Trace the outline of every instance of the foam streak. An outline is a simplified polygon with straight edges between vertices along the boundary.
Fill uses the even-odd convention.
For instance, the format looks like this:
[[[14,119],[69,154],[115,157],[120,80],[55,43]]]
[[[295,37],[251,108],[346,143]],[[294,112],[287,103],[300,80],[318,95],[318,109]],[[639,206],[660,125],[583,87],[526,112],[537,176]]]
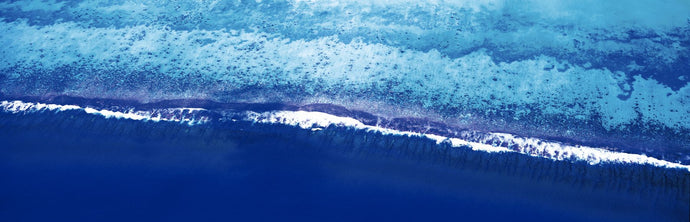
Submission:
[[[367,125],[355,119],[347,117],[341,117],[319,112],[295,111],[275,111],[262,113],[252,112],[246,112],[246,120],[261,123],[293,125],[305,129],[316,130],[330,126],[348,127],[391,135],[424,137],[435,141],[439,144],[448,143],[454,147],[469,147],[473,150],[487,152],[513,152],[560,161],[585,161],[592,165],[607,163],[652,165],[660,167],[677,168],[690,170],[690,166],[670,162],[643,155],[616,152],[601,148],[575,145],[577,146],[568,145],[556,142],[546,141],[535,138],[525,138],[503,133],[490,133],[488,137],[474,141],[431,134],[402,131],[375,126]]]
[[[365,124],[355,118],[337,116],[322,112],[304,111],[282,111],[260,112],[247,111],[241,114],[244,121],[267,124],[280,124],[294,126],[314,131],[318,131],[330,126],[345,127],[390,135],[413,137],[423,137],[434,141],[438,144],[446,143],[454,147],[461,148],[465,147],[477,151],[494,153],[513,152],[560,161],[584,161],[592,165],[608,163],[652,165],[657,167],[678,168],[690,171],[690,166],[666,161],[643,155],[617,152],[602,148],[565,144],[533,138],[526,138],[504,133],[490,133],[481,137],[466,136],[462,138],[457,138],[425,133],[396,130],[379,126]],[[196,108],[176,108],[154,109],[150,111],[139,111],[132,109],[125,112],[70,105],[47,104],[18,101],[1,101],[0,108],[5,112],[17,114],[51,111],[57,112],[75,110],[90,114],[103,116],[104,118],[127,119],[131,120],[160,122],[160,121],[184,123],[191,125],[206,123],[211,121],[210,117],[196,114],[206,109]]]
[[[201,116],[197,117],[193,114],[204,109],[196,108],[174,108],[158,109],[150,111],[138,111],[131,109],[125,112],[108,110],[104,109],[99,110],[91,107],[82,107],[74,105],[64,105],[37,103],[18,101],[0,101],[0,107],[3,111],[18,114],[49,111],[56,111],[79,110],[89,114],[98,115],[108,118],[123,119],[160,122],[160,121],[185,123],[189,125],[201,124],[209,121],[209,117]]]

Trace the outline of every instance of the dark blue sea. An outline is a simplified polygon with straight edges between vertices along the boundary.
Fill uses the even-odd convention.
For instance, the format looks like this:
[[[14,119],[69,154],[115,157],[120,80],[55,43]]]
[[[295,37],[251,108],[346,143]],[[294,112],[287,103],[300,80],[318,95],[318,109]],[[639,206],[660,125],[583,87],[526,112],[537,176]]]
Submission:
[[[449,0],[427,1],[399,0],[248,0],[239,1],[185,0],[172,1],[30,0],[0,0],[0,221],[551,221],[690,221],[690,4],[685,0],[574,1],[568,0]]]
[[[1,150],[0,217],[7,221],[228,221],[349,221],[362,220],[407,221],[485,220],[564,221],[684,221],[688,212],[688,171],[619,164],[592,166],[586,163],[568,163],[517,154],[493,154],[461,150],[454,152],[426,139],[385,135],[333,127],[318,132],[294,127],[241,122],[193,126],[177,123],[149,122],[121,119],[109,119],[73,111],[24,114],[2,114],[0,118],[3,146]]]

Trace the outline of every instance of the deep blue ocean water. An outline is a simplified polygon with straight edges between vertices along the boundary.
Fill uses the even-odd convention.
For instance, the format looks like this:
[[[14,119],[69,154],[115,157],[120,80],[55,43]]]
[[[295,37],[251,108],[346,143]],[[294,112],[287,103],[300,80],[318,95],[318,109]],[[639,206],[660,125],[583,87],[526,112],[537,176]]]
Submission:
[[[160,123],[112,119],[68,111],[25,115],[3,114],[0,118],[3,146],[0,150],[0,175],[3,179],[0,185],[0,217],[5,221],[149,221],[154,220],[177,221],[201,220],[208,221],[349,221],[358,220],[413,221],[479,220],[564,221],[684,221],[688,212],[686,189],[676,186],[689,184],[686,171],[652,167],[600,166],[554,161],[515,154],[507,164],[491,165],[507,154],[491,155],[480,152],[467,152],[449,159],[446,154],[435,152],[435,143],[419,139],[410,139],[411,146],[387,147],[364,141],[364,135],[379,140],[404,140],[394,136],[372,135],[345,129],[326,129],[350,142],[326,142],[334,135],[323,135],[298,128],[247,123],[206,126],[189,126],[177,123]],[[659,177],[677,178],[666,184]],[[635,180],[635,173],[647,179]]]

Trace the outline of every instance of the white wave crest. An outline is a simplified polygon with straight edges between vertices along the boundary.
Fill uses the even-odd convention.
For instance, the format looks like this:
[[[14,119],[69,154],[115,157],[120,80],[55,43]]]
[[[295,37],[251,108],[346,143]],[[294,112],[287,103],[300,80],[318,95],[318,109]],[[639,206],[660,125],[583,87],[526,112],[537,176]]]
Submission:
[[[423,137],[433,140],[438,144],[447,143],[454,147],[468,147],[473,150],[494,153],[515,152],[532,156],[550,159],[557,161],[585,161],[592,165],[604,163],[617,163],[650,165],[661,167],[684,169],[690,171],[690,166],[658,159],[639,154],[616,152],[602,148],[574,145],[568,145],[556,142],[542,140],[535,138],[526,138],[504,133],[490,133],[480,138],[469,140],[424,133],[397,130],[365,124],[355,118],[336,116],[328,113],[307,111],[286,111],[258,112],[248,111],[243,113],[245,121],[250,121],[258,123],[288,125],[317,131],[329,126],[347,127],[390,135],[395,135],[413,137]],[[195,112],[205,110],[200,108],[173,108],[157,109],[150,111],[138,111],[131,109],[125,112],[70,105],[65,105],[38,103],[18,101],[0,101],[0,109],[5,112],[20,114],[50,111],[58,112],[72,110],[82,111],[89,114],[99,115],[105,118],[110,118],[160,122],[160,121],[185,123],[189,125],[203,124],[210,121],[209,117],[196,115]]]
[[[342,117],[320,112],[296,111],[275,111],[259,113],[247,111],[245,120],[259,123],[282,124],[296,126],[305,129],[319,130],[332,125],[377,132],[390,135],[415,136],[424,137],[440,143],[448,143],[455,147],[463,147],[467,146],[474,150],[494,153],[513,152],[560,161],[585,161],[592,165],[604,163],[617,163],[651,165],[659,167],[676,168],[690,170],[690,166],[658,159],[639,154],[616,152],[601,148],[575,145],[577,146],[568,145],[556,142],[546,141],[535,138],[524,138],[504,133],[492,133],[476,141],[470,141],[458,138],[454,138],[431,134],[395,130],[376,126],[367,125],[355,119],[347,117]]]
[[[158,122],[162,121],[169,122],[176,122],[185,123],[189,125],[193,125],[205,123],[209,121],[209,118],[205,116],[195,116],[193,112],[203,110],[199,108],[174,108],[158,109],[150,111],[139,111],[132,109],[125,112],[102,109],[99,110],[94,108],[71,105],[46,104],[40,103],[26,102],[15,100],[17,101],[4,101],[0,102],[0,107],[3,111],[17,114],[20,113],[31,113],[47,111],[55,111],[80,110],[89,114],[99,115],[108,118],[124,119],[148,121]]]

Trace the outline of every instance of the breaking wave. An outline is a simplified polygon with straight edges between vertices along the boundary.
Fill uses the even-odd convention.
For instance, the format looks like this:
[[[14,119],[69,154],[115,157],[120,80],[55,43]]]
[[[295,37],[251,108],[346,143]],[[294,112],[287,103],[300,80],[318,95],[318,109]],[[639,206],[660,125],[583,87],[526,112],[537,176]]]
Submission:
[[[249,110],[220,110],[212,111],[201,108],[162,108],[146,110],[139,110],[132,108],[117,110],[99,109],[74,105],[63,105],[16,101],[0,101],[0,107],[3,111],[16,114],[51,111],[56,112],[72,110],[109,118],[159,122],[159,121],[184,123],[190,125],[203,124],[213,121],[219,122],[226,121],[248,121],[253,123],[290,125],[314,131],[330,127],[343,127],[389,135],[412,137],[420,137],[435,141],[438,144],[448,144],[452,146],[485,152],[513,152],[560,161],[583,161],[592,165],[602,163],[633,164],[650,165],[659,167],[676,168],[690,170],[690,166],[661,160],[643,155],[610,151],[611,148],[599,148],[576,145],[569,145],[557,142],[540,140],[536,138],[526,138],[504,133],[487,133],[467,130],[455,131],[452,136],[447,134],[443,135],[422,132],[406,131],[374,125],[367,125],[354,118],[346,116],[339,116],[322,112],[295,110],[279,110],[260,112]]]

